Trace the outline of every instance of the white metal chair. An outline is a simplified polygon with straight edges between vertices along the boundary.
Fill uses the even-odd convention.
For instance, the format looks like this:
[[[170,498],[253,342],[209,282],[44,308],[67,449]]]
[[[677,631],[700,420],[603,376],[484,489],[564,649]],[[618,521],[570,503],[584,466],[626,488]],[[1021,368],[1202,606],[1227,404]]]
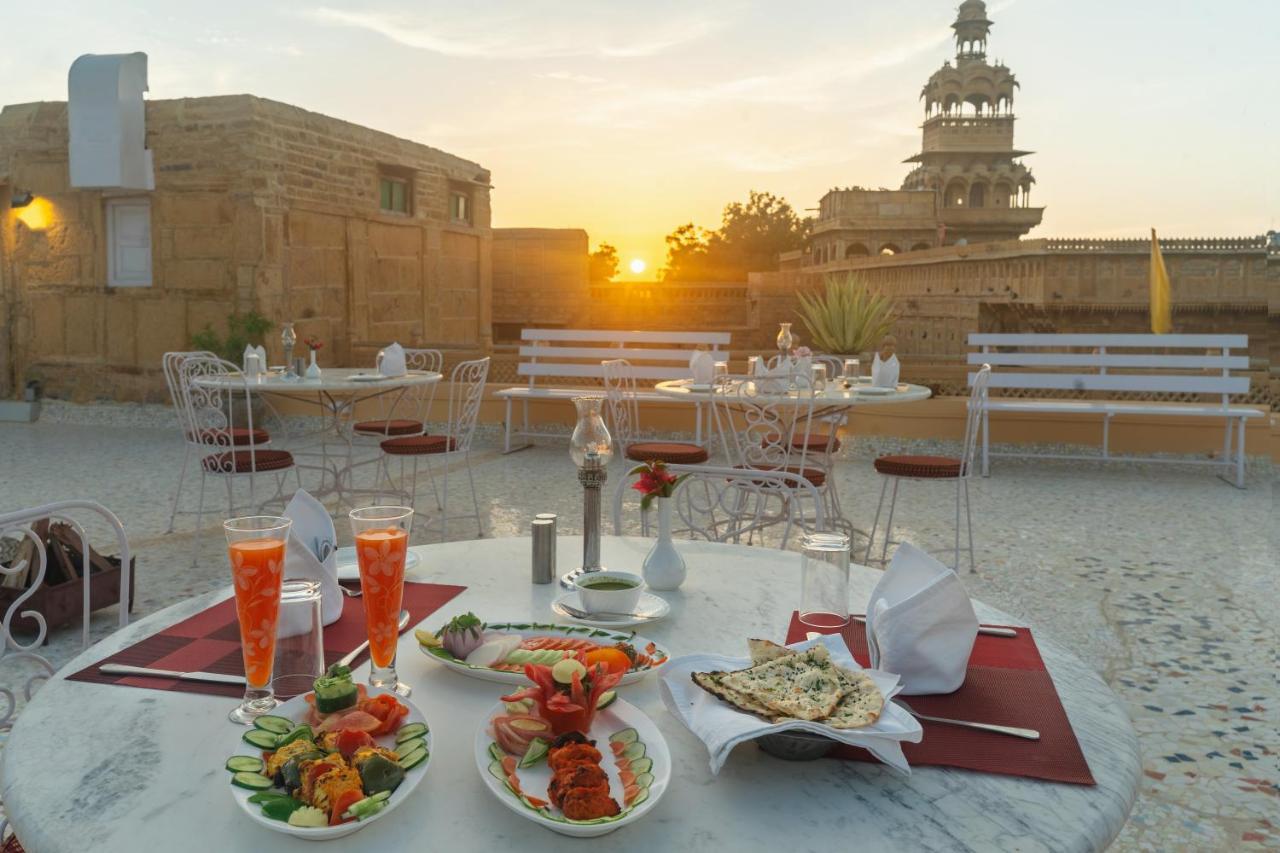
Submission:
[[[193,550],[193,565],[197,556],[203,516],[206,481],[209,476],[221,478],[226,486],[229,516],[236,514],[232,482],[237,478],[247,479],[249,487],[249,504],[255,511],[267,503],[278,501],[283,505],[285,501],[283,489],[287,473],[292,469],[299,489],[302,483],[292,454],[284,450],[266,448],[256,439],[262,431],[254,428],[253,401],[250,384],[236,366],[216,357],[190,357],[183,362],[182,373],[192,434],[201,441],[201,483]],[[265,473],[275,474],[276,493],[262,503],[256,500],[256,477]]]
[[[211,351],[176,351],[165,353],[162,358],[162,367],[167,387],[183,437],[184,447],[184,455],[178,483],[173,498],[167,534],[173,531],[186,473],[190,463],[193,448],[201,448],[202,443],[189,421],[185,387],[183,383],[182,365],[190,357],[216,357]]]
[[[418,459],[424,458],[435,491],[435,478],[431,459],[441,460],[442,487],[436,496],[440,512],[440,529],[442,541],[447,539],[447,524],[449,520],[473,517],[477,524],[478,535],[483,535],[483,528],[469,455],[491,360],[486,358],[461,362],[452,370],[447,428],[444,434],[421,434],[388,438],[381,442],[383,473],[389,484],[391,480],[387,462],[390,456],[401,457],[403,485],[403,463],[408,456],[413,458],[411,485],[403,494],[411,506],[415,505]],[[448,481],[451,461],[462,458],[467,472],[474,513],[450,516],[448,510]]]
[[[401,393],[377,397],[380,409],[380,417],[357,422],[352,425],[353,436],[374,438],[380,441],[397,436],[420,435],[426,431],[425,424],[429,418],[437,383],[407,385]],[[440,373],[443,365],[443,353],[438,349],[404,348],[407,370]]]
[[[960,457],[905,455],[890,455],[877,458],[874,463],[875,468],[883,477],[882,491],[869,537],[864,561],[869,560],[886,491],[892,479],[893,487],[881,556],[882,563],[887,557],[887,550],[891,537],[893,516],[900,482],[905,479],[939,481],[952,481],[956,482],[955,555],[954,570],[958,571],[960,556],[961,503],[963,498],[971,572],[975,569],[976,563],[973,541],[972,522],[968,483],[974,472],[977,440],[981,416],[985,405],[991,369],[990,364],[984,364],[971,383],[971,392],[967,407],[966,428]]]
[[[0,666],[22,662],[35,669],[36,674],[28,678],[21,689],[25,701],[29,701],[39,686],[55,673],[55,666],[38,651],[46,640],[48,627],[44,616],[36,611],[22,609],[43,582],[47,571],[47,553],[41,537],[32,526],[43,520],[66,523],[79,538],[85,606],[82,621],[81,648],[90,646],[89,584],[91,567],[88,540],[81,519],[107,524],[114,534],[121,562],[120,587],[121,592],[117,628],[128,625],[132,569],[129,543],[122,523],[112,512],[97,502],[86,500],[68,500],[0,514],[0,537],[29,542],[30,549],[19,548],[15,559],[7,566],[0,560],[0,575],[7,576],[25,573],[27,577],[26,589],[5,610],[0,628],[3,633],[3,645],[0,649]],[[19,696],[11,689],[0,687],[5,706],[0,716],[0,733],[8,732],[17,717]],[[11,633],[15,616],[37,626],[30,642],[22,643]],[[0,812],[0,839],[4,839],[8,829],[8,821]],[[23,554],[34,555],[34,563]],[[14,842],[6,840],[6,849]]]

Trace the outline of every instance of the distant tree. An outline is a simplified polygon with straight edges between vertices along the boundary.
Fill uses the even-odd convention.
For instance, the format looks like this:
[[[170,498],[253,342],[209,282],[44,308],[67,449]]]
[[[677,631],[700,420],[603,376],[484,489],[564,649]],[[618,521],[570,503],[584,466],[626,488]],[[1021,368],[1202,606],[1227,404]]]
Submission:
[[[616,248],[608,243],[600,243],[595,251],[589,254],[589,279],[593,282],[607,282],[615,278],[619,270],[619,260]]]
[[[748,272],[776,270],[779,253],[801,248],[808,234],[810,220],[797,215],[788,202],[770,193],[751,191],[746,203],[734,202],[724,208],[721,227],[715,231],[707,231],[691,223],[681,226],[666,237],[667,259],[664,277],[669,280],[743,280]]]

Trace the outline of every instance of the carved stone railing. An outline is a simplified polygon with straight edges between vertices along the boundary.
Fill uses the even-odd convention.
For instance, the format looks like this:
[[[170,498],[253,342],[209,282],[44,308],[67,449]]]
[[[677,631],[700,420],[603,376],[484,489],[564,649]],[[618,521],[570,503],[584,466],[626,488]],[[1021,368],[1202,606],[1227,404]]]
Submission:
[[[1158,238],[1162,252],[1234,252],[1249,251],[1264,252],[1269,248],[1266,235],[1247,237],[1219,238]],[[1147,251],[1150,246],[1150,240],[1145,238],[1130,239],[1064,238],[1044,238],[1045,249],[1052,252],[1132,252],[1136,250]]]

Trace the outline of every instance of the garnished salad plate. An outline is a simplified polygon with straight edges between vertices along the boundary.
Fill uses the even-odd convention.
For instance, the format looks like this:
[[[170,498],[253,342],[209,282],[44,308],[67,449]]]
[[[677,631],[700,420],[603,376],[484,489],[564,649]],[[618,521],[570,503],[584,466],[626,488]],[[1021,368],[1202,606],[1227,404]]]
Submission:
[[[345,546],[335,550],[337,577],[339,581],[355,581],[360,579],[358,561],[354,546]],[[420,561],[420,557],[411,548],[407,553],[405,561],[405,571],[412,570]]]
[[[421,628],[415,632],[421,650],[450,669],[475,678],[511,685],[527,684],[526,665],[551,666],[562,660],[573,659],[587,666],[599,663],[618,676],[622,685],[635,682],[660,669],[670,658],[668,650],[641,636],[591,627],[527,622],[484,623],[471,612],[453,618],[436,632]]]
[[[308,840],[322,841],[346,836],[387,815],[409,797],[427,773],[433,740],[426,717],[413,705],[391,691],[354,684],[346,667],[335,667],[315,682],[315,690],[281,704],[272,714],[259,717],[251,729],[240,729],[235,751],[224,763],[234,800],[253,821],[272,830]]]
[[[530,664],[531,686],[505,697],[487,713],[475,739],[476,766],[490,791],[508,809],[545,828],[568,836],[592,837],[606,834],[641,819],[657,804],[670,784],[671,758],[664,737],[645,713],[623,700],[603,701],[619,681],[599,664],[588,669],[571,658],[550,667]]]

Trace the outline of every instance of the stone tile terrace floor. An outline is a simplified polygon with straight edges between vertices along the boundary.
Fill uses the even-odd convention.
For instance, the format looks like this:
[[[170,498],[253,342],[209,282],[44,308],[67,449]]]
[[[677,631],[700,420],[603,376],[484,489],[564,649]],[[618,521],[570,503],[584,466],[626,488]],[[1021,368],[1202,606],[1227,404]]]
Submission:
[[[990,478],[972,482],[979,571],[964,577],[972,595],[1027,619],[1041,633],[1062,642],[1097,669],[1127,704],[1142,743],[1145,777],[1140,798],[1115,850],[1279,848],[1280,761],[1276,570],[1280,563],[1280,513],[1275,472],[1265,460],[1251,463],[1247,490],[1238,491],[1200,467],[1001,460]],[[99,499],[123,518],[138,559],[136,617],[228,582],[219,530],[210,525],[203,538],[199,568],[191,568],[192,517],[179,518],[179,533],[163,535],[183,448],[163,409],[148,407],[76,407],[54,404],[37,425],[0,424],[0,510],[77,496]],[[557,511],[564,532],[580,530],[580,492],[561,443],[502,456],[496,432],[479,435],[473,461],[486,536],[522,535],[533,512]],[[897,515],[902,536],[925,547],[944,547],[952,540],[953,492],[937,484],[906,484]],[[879,438],[846,451],[838,475],[847,513],[860,528],[869,527],[880,485],[869,460],[893,443]],[[78,649],[79,631],[63,629],[46,648],[57,666]],[[95,638],[111,631],[115,614],[107,610],[94,618]],[[219,487],[208,494],[217,524],[225,507]],[[450,538],[472,538],[475,529],[458,522]],[[459,504],[467,498],[455,478],[453,497]],[[18,682],[11,672],[0,674],[0,685]]]

